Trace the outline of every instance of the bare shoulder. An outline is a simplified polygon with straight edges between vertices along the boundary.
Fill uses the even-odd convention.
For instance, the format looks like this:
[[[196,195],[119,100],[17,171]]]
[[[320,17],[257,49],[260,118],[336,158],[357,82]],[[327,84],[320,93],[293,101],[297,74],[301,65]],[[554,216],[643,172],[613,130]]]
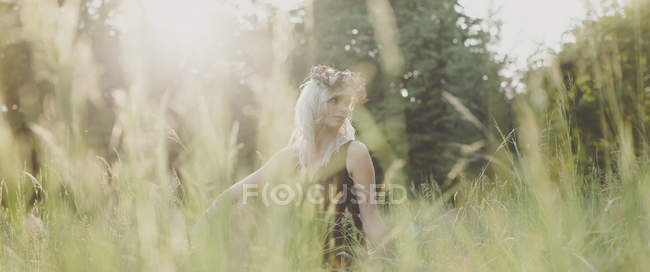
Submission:
[[[348,149],[348,155],[347,155],[349,159],[360,159],[369,156],[369,152],[365,144],[357,140],[353,140],[355,141],[350,142]]]
[[[366,179],[362,177],[374,177],[374,167],[368,150],[365,144],[357,140],[351,142],[348,148],[346,162],[346,166],[353,179],[361,178]]]
[[[295,154],[295,148],[291,146],[286,146],[284,147],[273,155],[272,158],[274,158],[278,160],[285,161],[292,158]]]
[[[293,161],[295,157],[295,149],[291,146],[287,146],[285,147],[284,147],[274,154],[271,157],[267,162],[266,165],[268,165],[272,167],[277,167],[281,165],[289,163]]]

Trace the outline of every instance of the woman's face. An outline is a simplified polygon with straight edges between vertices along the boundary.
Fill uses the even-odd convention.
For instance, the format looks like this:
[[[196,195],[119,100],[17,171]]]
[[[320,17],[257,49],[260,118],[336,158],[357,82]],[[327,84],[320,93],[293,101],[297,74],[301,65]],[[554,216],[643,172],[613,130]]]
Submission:
[[[338,129],[343,123],[350,112],[351,104],[351,96],[344,94],[332,96],[327,102],[327,112],[326,116],[324,120],[324,124],[329,127],[336,128]]]

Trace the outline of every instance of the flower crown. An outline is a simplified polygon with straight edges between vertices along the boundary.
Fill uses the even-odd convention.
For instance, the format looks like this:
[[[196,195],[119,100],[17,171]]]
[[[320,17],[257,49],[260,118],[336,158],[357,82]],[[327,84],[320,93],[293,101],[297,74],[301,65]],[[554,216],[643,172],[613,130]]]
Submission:
[[[331,67],[324,65],[317,65],[312,68],[310,78],[324,85],[331,91],[336,90],[341,88],[346,89],[350,89],[353,93],[353,99],[359,104],[364,104],[367,100],[365,88],[365,84],[359,73],[352,72],[348,70],[342,71],[338,71]]]

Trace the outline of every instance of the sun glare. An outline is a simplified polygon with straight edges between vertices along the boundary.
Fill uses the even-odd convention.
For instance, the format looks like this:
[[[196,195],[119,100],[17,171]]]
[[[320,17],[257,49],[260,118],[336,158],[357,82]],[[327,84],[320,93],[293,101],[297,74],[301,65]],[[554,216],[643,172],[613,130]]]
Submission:
[[[300,6],[304,1],[305,0],[263,0],[262,2],[270,4],[282,10],[286,11],[294,9]]]
[[[168,36],[168,40],[177,42],[183,45],[190,45],[202,42],[210,36],[212,30],[215,26],[217,17],[215,4],[206,0],[193,0],[189,1],[169,0],[142,0],[146,18],[152,29],[156,34],[161,35]]]

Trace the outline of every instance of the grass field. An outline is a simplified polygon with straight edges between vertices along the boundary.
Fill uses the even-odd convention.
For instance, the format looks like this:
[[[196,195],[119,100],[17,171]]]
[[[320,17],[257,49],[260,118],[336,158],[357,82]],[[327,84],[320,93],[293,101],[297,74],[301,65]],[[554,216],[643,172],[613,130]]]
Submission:
[[[115,121],[106,140],[108,149],[96,149],[89,108],[109,108],[98,99],[97,72],[84,38],[74,39],[60,32],[55,39],[51,31],[65,29],[65,21],[52,26],[39,12],[48,14],[47,5],[33,10],[32,24],[26,23],[24,37],[33,43],[35,70],[53,82],[52,93],[44,98],[42,116],[28,124],[34,140],[17,137],[6,118],[0,118],[0,187],[3,206],[0,210],[0,271],[320,271],[322,219],[308,206],[257,209],[256,223],[243,220],[228,207],[221,207],[205,229],[192,236],[191,229],[213,198],[245,173],[237,172],[242,144],[257,146],[260,164],[286,142],[290,129],[292,93],[281,68],[269,76],[272,85],[289,91],[262,95],[260,131],[269,132],[252,143],[238,143],[239,125],[231,122],[228,103],[215,89],[223,80],[218,64],[207,72],[216,75],[208,80],[189,78],[177,87],[184,92],[160,91],[141,57],[150,49],[138,47],[143,38],[130,31],[122,44],[130,89],[111,91]],[[441,194],[434,185],[428,194],[381,210],[386,222],[392,226],[392,248],[369,253],[360,250],[355,271],[558,271],[644,271],[650,267],[650,151],[636,150],[630,124],[621,121],[616,132],[618,137],[611,153],[614,167],[590,173],[581,167],[577,158],[586,156],[573,136],[561,101],[540,110],[533,101],[520,97],[515,99],[516,130],[502,131],[483,175],[464,179],[450,191]],[[41,169],[36,175],[28,170],[30,140],[36,142]],[[403,175],[390,172],[382,183],[405,184]],[[242,245],[238,228],[252,224],[248,242]],[[178,174],[169,168],[170,145],[180,150],[174,161]],[[167,115],[170,108],[182,113],[181,132],[178,121]],[[35,191],[40,191],[40,200],[33,208],[27,204]],[[182,187],[176,176],[182,174]],[[385,137],[378,132],[374,138]]]

